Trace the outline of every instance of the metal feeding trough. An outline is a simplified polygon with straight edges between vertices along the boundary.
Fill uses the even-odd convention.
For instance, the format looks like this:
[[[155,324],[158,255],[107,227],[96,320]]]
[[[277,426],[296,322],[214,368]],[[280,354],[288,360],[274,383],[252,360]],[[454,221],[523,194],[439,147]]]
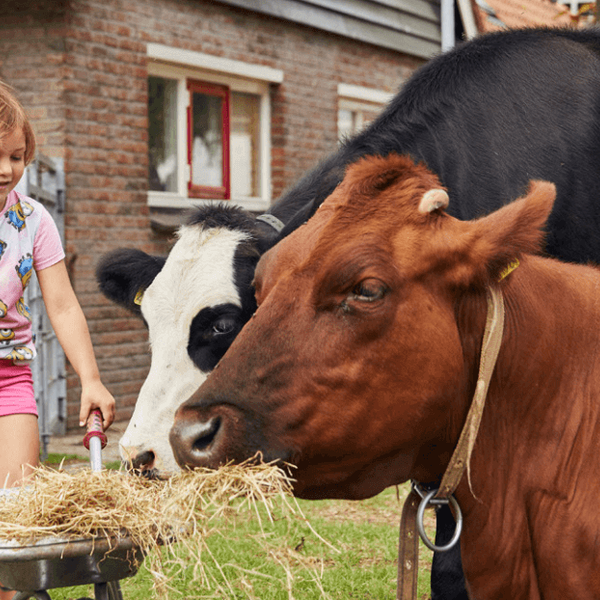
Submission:
[[[133,544],[128,535],[121,537],[109,538],[101,537],[95,538],[67,539],[52,537],[42,539],[33,544],[24,546],[12,541],[0,543],[0,580],[2,589],[18,591],[13,600],[25,600],[32,598],[39,600],[51,600],[48,589],[90,584],[94,585],[95,600],[123,600],[119,580],[135,574],[144,557],[143,552]],[[85,447],[89,449],[92,470],[102,470],[101,450],[106,444],[106,437],[103,432],[100,411],[93,412],[84,441]],[[85,597],[78,600],[90,600]]]
[[[94,584],[96,600],[121,600],[122,596],[118,580],[134,575],[143,558],[143,554],[139,549],[134,547],[130,539],[126,537],[118,540],[96,539],[81,539],[62,541],[56,538],[48,538],[28,546],[6,543],[0,547],[0,580],[4,588],[19,591],[14,600],[24,600],[31,598],[46,600],[51,596],[45,591],[54,588],[90,584]]]

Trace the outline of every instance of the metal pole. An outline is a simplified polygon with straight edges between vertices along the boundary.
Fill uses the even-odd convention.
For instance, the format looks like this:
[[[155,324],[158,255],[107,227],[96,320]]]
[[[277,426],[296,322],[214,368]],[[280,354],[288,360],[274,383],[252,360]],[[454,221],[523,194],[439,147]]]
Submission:
[[[454,0],[441,0],[441,47],[442,53],[454,47],[455,43],[455,29],[454,6]]]

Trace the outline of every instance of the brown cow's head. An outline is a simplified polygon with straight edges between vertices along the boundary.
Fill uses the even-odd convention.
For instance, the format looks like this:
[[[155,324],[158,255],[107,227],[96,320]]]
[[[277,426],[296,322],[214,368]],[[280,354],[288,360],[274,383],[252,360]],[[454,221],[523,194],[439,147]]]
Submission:
[[[534,182],[527,196],[478,221],[460,222],[443,212],[448,198],[434,174],[404,157],[366,158],[349,168],[345,179],[311,220],[262,257],[254,277],[259,308],[204,385],[179,409],[170,438],[179,464],[215,467],[228,460],[241,461],[261,451],[265,460],[280,459],[295,464],[296,494],[307,497],[364,498],[411,477],[427,481],[440,476],[455,444],[468,407],[485,319],[485,288],[513,258],[538,249],[543,224],[553,205],[554,185]],[[467,298],[473,311],[458,307]]]

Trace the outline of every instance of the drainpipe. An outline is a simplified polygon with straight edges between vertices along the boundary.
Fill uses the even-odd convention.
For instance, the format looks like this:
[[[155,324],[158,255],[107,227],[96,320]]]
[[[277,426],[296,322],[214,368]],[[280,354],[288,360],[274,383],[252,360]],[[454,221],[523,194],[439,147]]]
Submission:
[[[455,43],[455,30],[454,7],[454,0],[441,0],[441,47],[442,53],[454,47]]]

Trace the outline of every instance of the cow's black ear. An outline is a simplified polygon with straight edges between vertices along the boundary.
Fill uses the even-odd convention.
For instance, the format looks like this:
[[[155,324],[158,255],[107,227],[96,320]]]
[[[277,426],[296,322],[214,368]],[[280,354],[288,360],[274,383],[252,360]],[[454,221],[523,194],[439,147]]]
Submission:
[[[152,256],[140,250],[135,249],[121,248],[101,256],[96,269],[96,278],[101,291],[106,297],[136,314],[140,314],[139,300],[145,289],[149,287],[164,265],[166,259],[162,257]]]

